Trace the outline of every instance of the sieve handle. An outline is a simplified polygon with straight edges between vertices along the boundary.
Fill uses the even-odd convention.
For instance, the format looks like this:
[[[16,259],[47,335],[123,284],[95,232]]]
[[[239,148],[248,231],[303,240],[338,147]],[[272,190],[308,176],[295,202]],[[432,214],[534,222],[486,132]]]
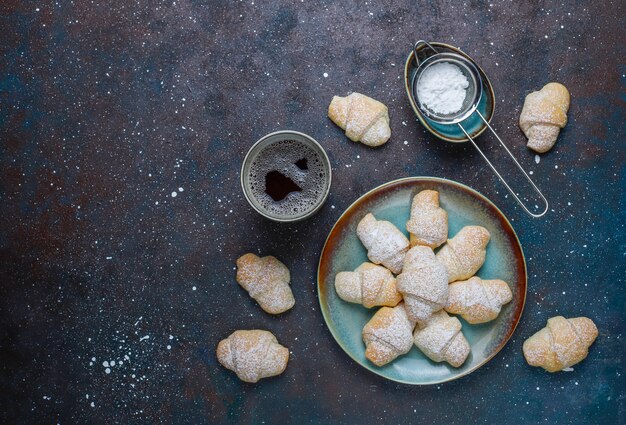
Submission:
[[[497,176],[518,203],[524,210],[526,213],[535,218],[539,218],[546,214],[549,208],[548,201],[510,151],[480,112],[477,109],[476,112],[494,135],[529,182],[537,193],[545,203],[545,208],[541,213],[537,214],[531,212],[517,195],[498,171],[485,155],[472,138],[459,122],[458,125],[466,136]]]
[[[413,49],[414,53],[415,60],[418,67],[420,66],[420,62],[418,58],[418,47],[422,44],[426,45],[428,47],[434,52],[437,54],[439,52],[434,48],[433,48],[431,44],[424,40],[418,40],[414,45]]]

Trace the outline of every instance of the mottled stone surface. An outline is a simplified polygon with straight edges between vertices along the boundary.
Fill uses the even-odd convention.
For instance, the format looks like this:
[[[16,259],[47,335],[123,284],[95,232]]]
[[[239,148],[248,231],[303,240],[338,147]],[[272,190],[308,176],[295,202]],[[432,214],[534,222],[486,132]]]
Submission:
[[[545,423],[575,424],[624,422],[623,332],[624,292],[625,123],[624,2],[461,2],[451,1],[319,2],[89,1],[27,2],[8,0],[0,6],[0,423],[368,423]],[[435,387],[410,387],[386,381],[356,365],[333,340],[319,312],[315,283],[318,254],[335,219],[358,195],[389,180],[412,175],[442,176],[468,184],[493,200],[513,221],[527,256],[529,277],[526,309],[514,337],[495,359],[468,377]],[[402,83],[403,62],[417,38],[452,43],[473,56],[491,78],[498,101],[493,123],[548,196],[552,208],[544,219],[532,220],[523,213],[469,145],[453,145],[436,140],[421,127],[409,107]],[[239,166],[248,147],[264,134],[289,127],[313,135],[326,148],[333,166],[333,187],[326,206],[313,219],[294,226],[271,223],[254,214],[239,189]],[[524,364],[521,343],[556,315],[592,317],[601,332],[586,361],[554,376]],[[239,328],[268,328],[293,353],[284,375],[249,386],[218,365],[214,351],[218,341]],[[516,124],[525,94],[555,79],[571,90],[570,121],[553,150],[536,160]],[[291,268],[296,307],[278,318],[265,314],[235,282],[234,260],[247,251],[276,256]],[[376,151],[349,141],[325,116],[331,97],[359,90],[389,105],[393,139]],[[484,135],[480,142],[511,175],[513,184],[523,184],[492,139]]]

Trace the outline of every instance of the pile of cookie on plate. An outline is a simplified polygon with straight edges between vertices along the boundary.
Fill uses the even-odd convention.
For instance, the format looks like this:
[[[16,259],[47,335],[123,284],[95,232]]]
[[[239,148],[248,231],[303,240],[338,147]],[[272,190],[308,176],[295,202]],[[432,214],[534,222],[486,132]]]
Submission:
[[[487,229],[478,225],[464,227],[452,238],[448,240],[448,215],[439,205],[439,192],[425,189],[414,196],[406,228],[410,235],[410,240],[390,222],[376,219],[370,212],[357,224],[357,236],[366,248],[369,260],[353,271],[339,272],[335,278],[335,288],[339,297],[348,302],[362,304],[365,308],[380,307],[362,330],[362,337],[366,347],[365,356],[375,365],[382,366],[409,352],[414,344],[429,358],[436,362],[446,362],[455,367],[460,367],[470,354],[470,346],[462,332],[462,324],[457,318],[448,314],[458,314],[469,324],[484,323],[496,319],[503,305],[512,300],[512,293],[507,283],[501,280],[484,280],[474,275],[484,263],[490,235]],[[433,249],[441,247],[436,254]]]

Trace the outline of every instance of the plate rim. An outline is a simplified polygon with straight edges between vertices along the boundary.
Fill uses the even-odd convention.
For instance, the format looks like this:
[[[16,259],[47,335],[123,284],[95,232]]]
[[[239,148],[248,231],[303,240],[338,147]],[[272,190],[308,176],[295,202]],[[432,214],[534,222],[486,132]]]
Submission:
[[[396,179],[382,184],[371,189],[360,196],[349,205],[337,219],[326,238],[319,257],[316,282],[317,290],[317,297],[325,324],[335,341],[352,360],[365,369],[387,380],[407,385],[420,386],[436,385],[456,380],[468,375],[483,366],[494,358],[506,345],[514,334],[521,319],[524,309],[527,296],[528,284],[528,277],[526,261],[522,245],[515,230],[507,216],[488,198],[476,190],[462,183],[445,178],[428,176],[414,176]],[[422,182],[437,182],[463,188],[493,207],[499,215],[503,218],[510,228],[521,253],[524,277],[523,282],[524,288],[523,297],[519,314],[515,319],[512,329],[495,351],[478,364],[462,373],[448,378],[426,383],[418,383],[390,377],[385,375],[377,369],[355,358],[338,338],[333,329],[329,324],[330,319],[325,310],[320,293],[320,272],[323,255],[327,247],[330,238],[341,219],[367,196],[385,187],[407,181]]]

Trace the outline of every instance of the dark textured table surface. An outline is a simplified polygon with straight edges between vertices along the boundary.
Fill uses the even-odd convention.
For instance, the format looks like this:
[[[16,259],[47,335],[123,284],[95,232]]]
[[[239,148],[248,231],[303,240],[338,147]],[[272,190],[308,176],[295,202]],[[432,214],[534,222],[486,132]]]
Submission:
[[[625,2],[513,2],[453,1],[315,2],[89,1],[59,2],[3,1],[0,8],[0,422],[5,423],[474,423],[530,423],[597,424],[624,423],[624,374],[625,148]],[[527,304],[514,336],[496,358],[472,374],[456,381],[431,387],[412,387],[386,381],[355,364],[336,344],[322,320],[316,293],[316,268],[321,247],[334,221],[362,193],[389,180],[413,175],[441,176],[467,184],[491,198],[512,221],[526,254],[529,275]],[[549,198],[552,207],[544,219],[532,220],[519,208],[469,145],[453,145],[437,140],[423,129],[409,108],[402,82],[403,63],[417,38],[453,43],[474,57],[491,78],[498,101],[493,124]],[[244,200],[239,183],[239,166],[248,147],[264,134],[289,127],[313,135],[327,149],[333,168],[333,186],[326,205],[314,218],[296,225],[273,224],[256,215]],[[571,372],[548,374],[523,362],[522,341],[558,315],[592,317],[601,332],[587,359]],[[253,385],[245,384],[218,364],[214,353],[217,342],[238,328],[270,329],[292,353],[286,373]],[[536,159],[516,124],[525,95],[552,80],[563,82],[573,95],[568,123],[554,149]],[[248,251],[276,255],[290,267],[296,307],[278,318],[265,314],[235,282],[235,258]],[[389,105],[393,135],[385,146],[375,150],[350,142],[325,116],[331,97],[361,91]],[[490,137],[480,141],[521,190],[527,189]]]

